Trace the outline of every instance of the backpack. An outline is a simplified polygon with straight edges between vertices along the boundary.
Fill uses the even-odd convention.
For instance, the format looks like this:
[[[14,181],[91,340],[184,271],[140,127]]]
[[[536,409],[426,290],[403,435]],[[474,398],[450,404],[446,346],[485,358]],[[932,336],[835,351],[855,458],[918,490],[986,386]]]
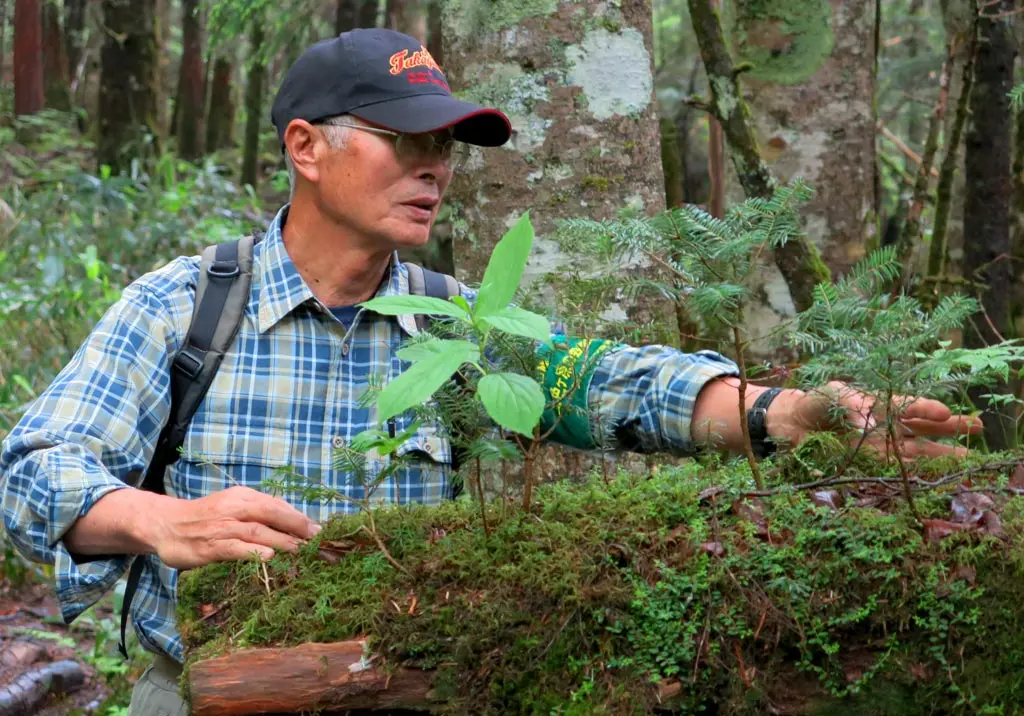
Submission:
[[[212,382],[226,352],[232,345],[239,329],[249,299],[254,247],[261,237],[254,233],[235,241],[207,247],[202,254],[192,320],[183,344],[171,363],[171,403],[170,416],[159,437],[153,457],[144,474],[134,471],[127,476],[130,483],[138,482],[138,488],[165,495],[164,479],[167,467],[176,462],[189,424]],[[454,277],[404,262],[408,269],[410,294],[445,299],[460,294],[459,284]],[[131,604],[141,576],[144,560],[138,557],[133,560],[128,576],[122,604],[119,650],[127,659],[126,636]],[[414,319],[420,331],[428,329],[430,316],[417,314]],[[458,469],[458,459],[453,448],[453,471]]]

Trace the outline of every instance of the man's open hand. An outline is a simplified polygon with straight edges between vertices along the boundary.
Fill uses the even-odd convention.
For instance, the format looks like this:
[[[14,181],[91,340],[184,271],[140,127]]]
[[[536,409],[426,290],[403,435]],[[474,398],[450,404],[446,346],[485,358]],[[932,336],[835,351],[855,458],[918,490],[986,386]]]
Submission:
[[[979,433],[984,429],[980,418],[963,415],[953,415],[947,406],[936,400],[906,396],[896,396],[889,407],[874,396],[859,391],[844,383],[836,381],[813,391],[787,391],[779,395],[769,408],[767,422],[769,436],[782,443],[796,446],[812,431],[833,430],[846,433],[848,440],[884,454],[891,450],[892,444],[886,422],[890,414],[895,420],[893,431],[899,443],[899,453],[905,459],[967,454],[966,448],[937,442],[933,438],[946,438]]]
[[[255,552],[264,560],[271,558],[278,550],[295,552],[301,543],[315,535],[320,527],[285,501],[246,487],[237,486],[194,500],[168,499],[159,514],[153,515],[150,540],[156,553],[167,566],[181,570],[189,569],[215,562],[247,559]]]

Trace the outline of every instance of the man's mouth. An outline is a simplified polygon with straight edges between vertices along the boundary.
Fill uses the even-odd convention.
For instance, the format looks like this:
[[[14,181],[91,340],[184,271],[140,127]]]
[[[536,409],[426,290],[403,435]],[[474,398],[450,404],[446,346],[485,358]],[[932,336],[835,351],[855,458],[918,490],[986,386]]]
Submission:
[[[417,197],[402,203],[402,205],[408,207],[415,218],[429,220],[433,215],[434,210],[438,203],[438,199],[433,197]]]

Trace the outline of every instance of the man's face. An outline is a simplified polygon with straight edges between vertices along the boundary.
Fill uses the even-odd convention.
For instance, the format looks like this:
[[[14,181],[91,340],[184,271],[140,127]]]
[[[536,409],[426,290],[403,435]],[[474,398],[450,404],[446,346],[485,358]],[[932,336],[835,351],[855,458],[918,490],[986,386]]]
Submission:
[[[318,162],[319,178],[315,189],[320,210],[337,224],[350,230],[353,236],[365,240],[368,248],[390,251],[407,247],[423,246],[429,239],[431,227],[439,209],[441,199],[451,180],[453,170],[437,151],[410,151],[412,142],[420,147],[429,146],[425,136],[402,138],[402,152],[396,150],[396,138],[357,128],[349,128],[345,146],[324,152]],[[446,140],[449,134],[445,131],[434,135],[438,143]]]

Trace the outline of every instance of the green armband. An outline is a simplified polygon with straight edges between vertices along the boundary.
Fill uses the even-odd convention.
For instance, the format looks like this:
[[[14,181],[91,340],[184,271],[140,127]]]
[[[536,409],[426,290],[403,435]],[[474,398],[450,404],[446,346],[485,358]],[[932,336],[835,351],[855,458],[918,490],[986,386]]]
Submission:
[[[588,390],[596,367],[604,353],[619,344],[601,339],[586,339],[556,335],[551,337],[555,348],[543,345],[537,351],[538,362],[537,367],[538,380],[542,385],[548,406],[541,418],[541,434],[547,434],[547,440],[572,447],[583,449],[593,449],[599,446],[592,433],[587,402]]]

